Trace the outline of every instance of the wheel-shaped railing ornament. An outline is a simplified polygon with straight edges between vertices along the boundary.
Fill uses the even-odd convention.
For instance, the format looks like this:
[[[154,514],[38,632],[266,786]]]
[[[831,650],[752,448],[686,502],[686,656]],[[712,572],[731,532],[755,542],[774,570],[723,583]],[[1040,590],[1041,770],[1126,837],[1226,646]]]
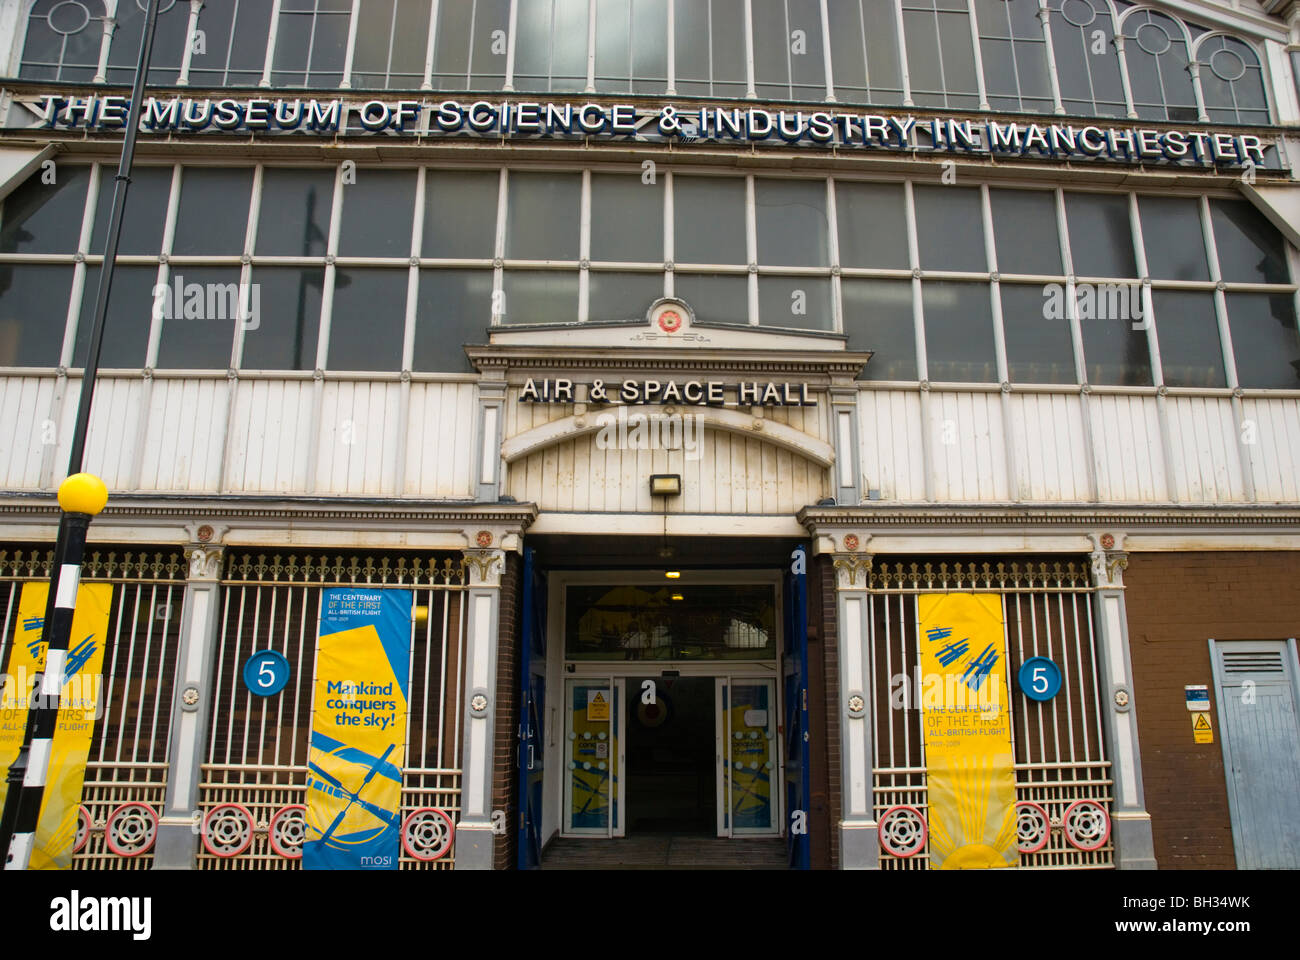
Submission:
[[[883,849],[892,856],[900,858],[907,858],[924,851],[928,838],[928,828],[925,819],[919,811],[913,807],[900,805],[889,808],[881,817],[878,826],[879,841]]]
[[[423,807],[412,811],[405,820],[402,832],[402,845],[406,853],[414,859],[427,862],[435,861],[443,857],[451,850],[454,837],[454,827],[450,818],[442,810],[432,807]]]
[[[149,852],[156,838],[158,823],[157,814],[151,806],[136,801],[119,805],[110,815],[105,825],[105,836],[107,848],[112,854],[123,857],[134,857]]]
[[[221,858],[235,857],[247,850],[252,842],[256,824],[253,816],[247,808],[237,803],[227,803],[212,807],[204,818],[202,826],[202,843],[208,853]]]
[[[302,847],[306,834],[305,805],[289,805],[280,809],[271,819],[268,829],[270,845],[274,853],[286,859],[296,860],[302,858]]]
[[[1099,849],[1108,841],[1111,829],[1110,817],[1104,807],[1098,802],[1091,800],[1079,800],[1069,806],[1062,817],[1062,823],[1066,837],[1069,843],[1078,849],[1087,852]]]
[[[93,827],[93,818],[84,804],[79,806],[76,831],[72,854],[77,854],[85,847]]]
[[[1030,854],[1038,852],[1048,844],[1051,831],[1051,820],[1046,810],[1037,803],[1023,801],[1016,804],[1017,822],[1017,848],[1021,854]]]

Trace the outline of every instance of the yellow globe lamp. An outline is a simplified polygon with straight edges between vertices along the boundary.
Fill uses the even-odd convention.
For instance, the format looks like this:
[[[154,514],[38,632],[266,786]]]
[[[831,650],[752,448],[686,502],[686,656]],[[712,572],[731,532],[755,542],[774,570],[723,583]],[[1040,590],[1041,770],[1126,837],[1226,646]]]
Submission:
[[[99,477],[86,473],[79,473],[67,477],[60,485],[58,491],[58,503],[65,512],[84,514],[94,516],[103,510],[108,500],[108,491],[105,483]]]

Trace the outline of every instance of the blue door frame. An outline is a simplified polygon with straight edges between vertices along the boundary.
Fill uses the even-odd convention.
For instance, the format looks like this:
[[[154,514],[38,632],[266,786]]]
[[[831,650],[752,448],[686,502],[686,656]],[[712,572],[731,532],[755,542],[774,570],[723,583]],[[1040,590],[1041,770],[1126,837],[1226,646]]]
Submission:
[[[786,652],[785,656],[786,802],[788,863],[791,869],[810,870],[810,768],[808,694],[808,633],[807,550],[802,544],[792,552],[790,570],[785,577],[785,617]]]
[[[537,569],[534,549],[524,549],[520,661],[521,686],[518,735],[518,794],[519,816],[517,852],[517,865],[520,870],[538,869],[540,865],[542,838],[543,770],[544,741],[546,644],[546,612],[547,588],[545,575]]]

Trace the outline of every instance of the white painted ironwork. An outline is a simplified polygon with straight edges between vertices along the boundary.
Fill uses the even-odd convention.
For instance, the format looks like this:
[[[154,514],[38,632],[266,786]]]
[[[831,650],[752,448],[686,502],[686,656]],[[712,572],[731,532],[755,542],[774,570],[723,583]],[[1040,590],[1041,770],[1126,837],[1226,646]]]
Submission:
[[[1018,840],[1021,868],[1108,868],[1114,865],[1108,825],[1113,783],[1103,744],[1096,647],[1091,608],[1094,587],[1086,561],[1015,563],[929,563],[877,562],[870,575],[871,640],[869,654],[875,716],[873,727],[874,807],[881,837],[880,866],[886,869],[928,869],[928,837],[922,848],[905,856],[890,851],[907,848],[896,843],[906,808],[924,823],[929,817],[925,751],[920,705],[915,694],[918,648],[916,596],[932,592],[975,592],[1001,595],[1009,678],[1014,678],[1025,658],[1048,656],[1062,669],[1061,693],[1045,704],[1029,700],[1010,680],[1012,737],[1015,754]]]
[[[462,566],[448,557],[277,555],[232,553],[227,556],[218,629],[212,716],[201,777],[199,804],[205,815],[215,808],[236,804],[249,811],[252,842],[236,856],[214,854],[206,840],[198,856],[200,869],[298,869],[305,829],[302,808],[306,801],[307,761],[321,589],[331,586],[356,584],[414,590],[407,729],[403,758],[402,814],[435,807],[455,822],[460,812],[461,760],[461,695],[465,647],[466,581]],[[254,696],[244,687],[240,673],[250,654],[261,649],[274,649],[286,657],[291,669],[289,683],[281,693],[268,699]],[[417,845],[418,857],[405,846],[400,861],[402,869],[451,869],[454,851],[428,859],[427,847]]]

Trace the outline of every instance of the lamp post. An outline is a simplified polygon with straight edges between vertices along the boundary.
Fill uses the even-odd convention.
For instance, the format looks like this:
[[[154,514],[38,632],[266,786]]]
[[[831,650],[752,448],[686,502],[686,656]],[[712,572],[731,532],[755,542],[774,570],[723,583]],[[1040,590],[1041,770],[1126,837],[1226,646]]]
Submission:
[[[58,489],[58,501],[62,510],[41,637],[46,645],[45,666],[39,688],[32,696],[23,745],[10,770],[0,837],[10,838],[5,869],[26,869],[30,860],[44,792],[53,738],[56,730],[73,618],[88,527],[93,517],[103,509],[109,496],[103,480],[90,474],[80,473],[67,477]]]
[[[89,522],[107,504],[107,486],[97,477],[82,472],[85,444],[124,212],[160,0],[148,0],[122,151],[117,172],[85,368],[71,443],[69,475],[59,487],[58,500],[62,509],[41,640],[46,646],[46,665],[39,694],[32,695],[22,746],[8,773],[9,788],[0,818],[0,850],[6,851],[5,870],[27,868],[33,848],[63,686],[70,630],[80,578],[80,569]]]

